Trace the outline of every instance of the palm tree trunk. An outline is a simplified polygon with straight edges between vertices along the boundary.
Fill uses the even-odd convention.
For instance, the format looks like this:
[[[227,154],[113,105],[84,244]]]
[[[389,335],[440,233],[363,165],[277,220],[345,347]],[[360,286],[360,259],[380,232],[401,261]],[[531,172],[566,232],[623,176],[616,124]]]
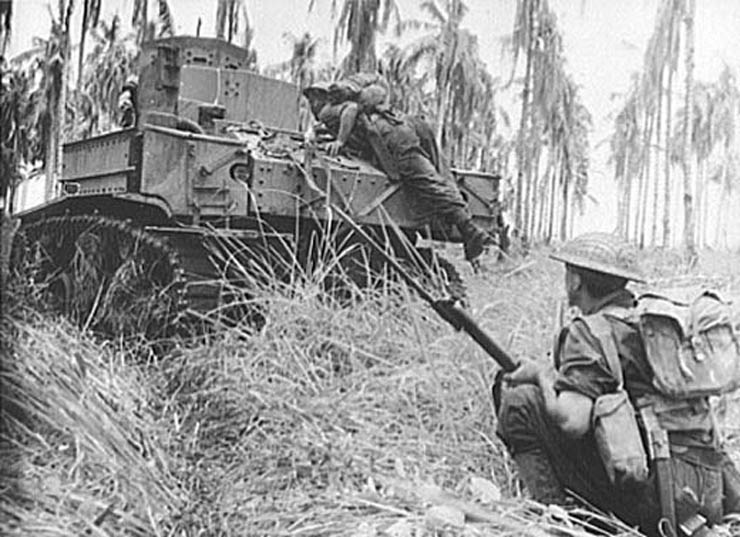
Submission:
[[[541,198],[540,209],[538,216],[537,229],[537,236],[547,244],[547,232],[545,223],[548,221],[551,202],[549,194],[550,192],[550,184],[552,177],[552,168],[553,154],[552,150],[548,150],[548,159],[547,164],[543,178],[540,197]]]
[[[649,197],[651,160],[650,142],[652,137],[653,126],[655,118],[654,114],[646,110],[646,122],[647,126],[644,137],[644,146],[645,156],[642,169],[641,182],[641,190],[639,202],[641,206],[640,211],[641,216],[638,229],[639,236],[638,241],[640,248],[644,248],[648,216]]]
[[[90,15],[89,10],[89,4],[90,0],[83,0],[83,9],[78,58],[77,86],[77,92],[81,91],[82,85],[83,73],[84,55],[86,36],[88,28],[88,19]]]
[[[624,239],[629,240],[631,236],[631,223],[633,218],[632,203],[632,196],[633,182],[634,178],[631,174],[631,160],[632,158],[631,153],[628,148],[625,160],[625,190],[624,195],[625,199],[624,204],[625,215],[624,220]]]
[[[664,69],[661,65],[658,76],[659,83],[657,97],[657,115],[655,132],[656,144],[654,164],[655,166],[653,184],[653,200],[650,243],[654,247],[658,241],[657,237],[659,206],[660,165],[662,124],[663,80],[663,73]]]
[[[683,150],[682,160],[684,191],[684,244],[690,261],[696,258],[696,250],[694,232],[694,202],[692,193],[691,168],[691,143],[692,139],[693,93],[694,45],[694,26],[695,0],[687,0],[687,11],[684,18],[684,23],[686,27],[686,53],[685,106]]]
[[[547,241],[551,242],[555,235],[555,225],[558,209],[557,175],[558,165],[558,157],[561,150],[553,148],[554,153],[551,174],[549,201],[550,209],[549,214],[547,236]]]
[[[567,240],[567,228],[569,217],[569,213],[570,209],[569,205],[569,185],[570,181],[567,180],[565,167],[565,163],[567,159],[567,156],[563,155],[561,166],[561,186],[562,208],[560,224],[560,240],[564,241]]]
[[[528,181],[528,177],[525,173],[525,169],[529,156],[528,139],[527,135],[529,131],[527,127],[530,122],[531,106],[530,100],[532,77],[532,63],[534,51],[534,36],[529,36],[524,81],[522,92],[522,110],[521,114],[517,145],[517,178],[515,198],[515,225],[518,230],[522,232],[524,222],[523,217],[524,186]],[[527,3],[529,23],[529,28],[532,28],[534,16],[534,8],[533,1],[529,0]]]
[[[147,38],[148,16],[148,0],[142,0],[141,17],[139,33],[139,45],[144,42]]]
[[[717,219],[715,231],[715,246],[719,249],[723,249],[727,248],[726,242],[723,242],[722,237],[726,227],[726,215],[728,208],[729,201],[731,197],[731,193],[726,191],[725,186],[727,184],[728,176],[728,168],[726,164],[724,164],[722,172],[721,191],[720,195]],[[725,144],[725,157],[724,162],[727,162],[728,147]],[[726,233],[724,235],[726,238]]]
[[[440,93],[440,97],[437,112],[437,131],[436,133],[437,143],[440,148],[444,149],[443,145],[445,141],[444,139],[445,125],[446,119],[447,121],[449,96],[451,91],[450,85],[448,82]],[[451,157],[455,155],[450,152]]]
[[[533,238],[542,238],[537,236],[538,234],[536,229],[537,219],[537,215],[539,211],[539,207],[543,204],[543,198],[542,193],[544,186],[544,177],[541,176],[540,171],[540,164],[542,149],[541,145],[537,144],[536,156],[534,161],[533,180],[533,186],[536,186],[533,190],[533,196],[531,212],[532,214],[532,232]]]
[[[670,249],[671,243],[671,204],[672,200],[671,167],[672,141],[672,107],[673,85],[673,51],[674,25],[673,21],[676,15],[672,13],[669,27],[668,50],[667,56],[668,68],[666,98],[666,131],[665,141],[666,149],[664,165],[664,190],[663,213],[663,246]]]
[[[708,209],[708,196],[707,187],[708,183],[707,174],[707,162],[705,158],[701,163],[700,172],[698,179],[699,183],[697,196],[698,218],[699,224],[698,237],[699,247],[704,248],[706,247],[708,243],[707,239]]]

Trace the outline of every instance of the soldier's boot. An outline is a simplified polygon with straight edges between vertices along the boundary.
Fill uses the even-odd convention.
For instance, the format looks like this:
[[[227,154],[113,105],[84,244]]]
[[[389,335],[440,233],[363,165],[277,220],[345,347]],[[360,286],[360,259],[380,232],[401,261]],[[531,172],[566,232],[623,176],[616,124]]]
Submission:
[[[524,453],[516,454],[513,458],[517,466],[520,478],[534,500],[546,504],[566,505],[569,503],[566,495],[557,477],[547,456],[540,450],[534,450]]]
[[[472,219],[468,219],[458,224],[458,227],[462,236],[465,258],[467,261],[472,262],[482,254],[486,245],[492,242],[492,237],[482,229],[473,223]]]

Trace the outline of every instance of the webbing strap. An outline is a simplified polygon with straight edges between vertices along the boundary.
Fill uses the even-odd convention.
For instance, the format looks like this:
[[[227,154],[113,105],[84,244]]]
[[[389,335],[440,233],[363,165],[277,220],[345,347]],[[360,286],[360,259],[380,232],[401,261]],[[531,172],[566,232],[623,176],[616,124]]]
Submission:
[[[617,391],[623,389],[624,382],[622,368],[612,331],[611,325],[604,315],[600,313],[590,315],[581,317],[591,332],[599,342],[602,348],[608,366],[617,381]]]

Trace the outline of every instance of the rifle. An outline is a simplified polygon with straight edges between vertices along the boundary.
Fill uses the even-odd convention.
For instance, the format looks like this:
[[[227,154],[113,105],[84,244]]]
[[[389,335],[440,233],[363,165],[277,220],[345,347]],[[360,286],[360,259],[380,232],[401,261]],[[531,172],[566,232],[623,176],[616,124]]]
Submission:
[[[513,372],[518,366],[511,356],[485,333],[475,321],[451,299],[436,299],[425,289],[358,224],[343,210],[330,202],[326,192],[316,185],[304,166],[293,158],[293,162],[301,173],[310,188],[324,196],[334,212],[340,216],[354,231],[364,239],[377,254],[384,258],[388,265],[426,302],[448,323],[457,331],[464,331],[483,348],[485,352],[497,362],[504,372]],[[311,162],[311,149],[306,149],[307,164]]]

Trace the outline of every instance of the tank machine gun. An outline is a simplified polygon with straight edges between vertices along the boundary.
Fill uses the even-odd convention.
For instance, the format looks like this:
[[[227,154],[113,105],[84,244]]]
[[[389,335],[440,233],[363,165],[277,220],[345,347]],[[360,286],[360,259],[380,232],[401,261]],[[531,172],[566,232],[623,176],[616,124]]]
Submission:
[[[248,51],[215,38],[175,37],[144,43],[139,62],[136,126],[65,144],[59,196],[19,215],[22,225],[14,243],[13,258],[16,270],[33,270],[32,280],[44,283],[54,305],[89,325],[118,332],[140,330],[141,307],[153,308],[161,319],[184,310],[206,312],[218,306],[223,290],[217,282],[219,273],[206,246],[208,230],[214,228],[240,245],[243,255],[264,263],[266,251],[300,251],[309,236],[332,219],[331,204],[337,204],[364,228],[382,234],[389,218],[409,237],[451,241],[460,240],[448,229],[419,227],[399,186],[366,161],[351,157],[331,158],[320,149],[307,147],[299,130],[299,89],[294,85],[245,71]],[[497,175],[457,170],[453,171],[477,223],[496,236],[501,230]],[[328,201],[304,184],[296,163],[307,164],[314,181],[327,193]],[[432,250],[416,249],[430,259]],[[409,255],[400,248],[397,256]],[[315,150],[321,158],[310,158]]]

